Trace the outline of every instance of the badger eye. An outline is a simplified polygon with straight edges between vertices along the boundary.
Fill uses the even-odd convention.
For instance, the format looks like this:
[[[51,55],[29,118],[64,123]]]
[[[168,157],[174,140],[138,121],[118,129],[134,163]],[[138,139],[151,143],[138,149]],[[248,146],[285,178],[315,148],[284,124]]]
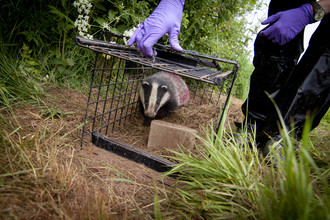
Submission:
[[[146,99],[145,104],[148,104],[148,101]]]

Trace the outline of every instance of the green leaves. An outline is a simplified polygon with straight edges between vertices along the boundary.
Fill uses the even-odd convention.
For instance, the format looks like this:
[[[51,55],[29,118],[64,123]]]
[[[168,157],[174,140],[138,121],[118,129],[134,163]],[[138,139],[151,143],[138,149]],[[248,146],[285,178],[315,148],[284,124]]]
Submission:
[[[101,27],[103,23],[107,23],[108,22],[104,19],[100,17],[98,17],[94,19]]]
[[[108,18],[110,21],[115,18],[115,17],[117,13],[116,13],[111,10],[109,10],[108,13]]]
[[[203,144],[195,146],[198,152],[197,154],[176,153],[174,159],[179,161],[178,165],[169,173],[180,173],[181,177],[179,181],[180,188],[176,190],[171,205],[168,209],[180,210],[184,212],[190,217],[194,216],[206,219],[223,219],[228,218],[232,219],[241,218],[247,218],[254,215],[257,209],[258,193],[256,189],[256,184],[261,179],[259,167],[261,163],[257,156],[257,150],[255,147],[251,148],[241,148],[234,145],[234,142],[218,136],[213,130],[212,125],[205,131],[206,139],[198,137]],[[220,133],[225,132],[221,127]]]
[[[49,12],[54,14],[61,19],[63,19],[67,22],[73,24],[73,21],[65,14],[61,11],[55,7],[51,5],[48,5],[48,6],[51,10]]]
[[[70,68],[68,68],[74,65],[74,61],[70,58],[63,59],[59,58],[55,58],[54,61],[55,66],[56,64],[56,68],[60,75],[66,75],[70,74]]]
[[[329,166],[325,172],[317,166],[309,152],[308,140],[311,121],[307,120],[301,145],[298,151],[293,150],[295,142],[290,139],[290,134],[285,129],[281,132],[285,149],[285,158],[280,158],[273,152],[276,159],[270,164],[263,158],[258,155],[258,149],[254,137],[250,137],[244,130],[241,134],[241,143],[247,143],[242,146],[237,144],[232,132],[228,133],[221,128],[222,138],[214,132],[212,126],[207,129],[205,138],[199,138],[202,143],[195,146],[198,153],[193,153],[188,151],[174,152],[176,156],[171,158],[179,162],[168,174],[176,174],[180,177],[177,185],[181,187],[175,188],[169,204],[168,209],[177,219],[184,216],[188,219],[194,218],[199,219],[299,219],[327,219],[330,214],[329,197],[330,193],[329,182]]]

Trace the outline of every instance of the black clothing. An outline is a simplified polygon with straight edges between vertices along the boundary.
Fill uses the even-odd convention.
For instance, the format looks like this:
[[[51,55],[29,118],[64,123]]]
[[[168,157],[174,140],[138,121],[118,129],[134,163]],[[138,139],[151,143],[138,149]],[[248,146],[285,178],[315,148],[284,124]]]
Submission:
[[[242,109],[249,123],[257,125],[257,142],[264,142],[270,136],[274,136],[278,134],[278,115],[273,104],[265,92],[267,92],[274,100],[279,108],[289,130],[293,124],[297,141],[301,139],[301,134],[306,118],[306,114],[312,113],[313,119],[312,129],[316,127],[330,106],[330,37],[327,30],[330,26],[330,16],[326,15],[311,38],[309,47],[298,64],[298,60],[303,50],[303,31],[290,41],[282,46],[273,43],[265,37],[258,35],[255,41],[255,53],[253,62],[255,69],[251,76],[250,89],[247,101],[243,104]],[[269,6],[269,16],[278,12],[299,7],[303,4],[311,1],[283,0],[272,0]]]

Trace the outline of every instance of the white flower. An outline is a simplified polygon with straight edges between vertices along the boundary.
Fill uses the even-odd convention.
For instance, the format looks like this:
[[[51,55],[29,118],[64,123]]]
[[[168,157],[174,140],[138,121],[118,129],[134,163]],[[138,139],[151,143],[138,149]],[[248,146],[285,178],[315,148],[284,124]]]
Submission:
[[[101,29],[106,29],[110,31],[110,29],[109,25],[105,22],[103,22],[101,26],[103,28]]]
[[[137,28],[135,27],[133,27],[129,30],[125,30],[123,34],[125,37],[131,37]],[[139,23],[138,27],[140,25]]]
[[[128,42],[125,36],[123,39],[125,45],[128,45]]]
[[[89,18],[90,8],[91,10],[92,4],[88,1],[90,0],[78,0],[74,1],[74,7],[76,7],[79,14],[75,22],[74,21],[74,26],[77,27],[79,36],[85,37],[91,39],[93,38],[93,36],[88,34],[88,29],[90,26],[88,22]]]

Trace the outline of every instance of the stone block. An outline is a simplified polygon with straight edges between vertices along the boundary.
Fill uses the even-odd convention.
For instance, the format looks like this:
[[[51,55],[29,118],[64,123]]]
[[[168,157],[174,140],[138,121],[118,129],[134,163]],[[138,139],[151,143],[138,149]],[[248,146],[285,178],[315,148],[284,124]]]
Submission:
[[[185,126],[178,125],[158,120],[152,120],[150,128],[150,132],[148,142],[148,148],[167,149],[178,151],[178,145],[183,146],[187,149],[191,150],[194,146],[195,138],[196,138],[197,130],[189,128]]]

